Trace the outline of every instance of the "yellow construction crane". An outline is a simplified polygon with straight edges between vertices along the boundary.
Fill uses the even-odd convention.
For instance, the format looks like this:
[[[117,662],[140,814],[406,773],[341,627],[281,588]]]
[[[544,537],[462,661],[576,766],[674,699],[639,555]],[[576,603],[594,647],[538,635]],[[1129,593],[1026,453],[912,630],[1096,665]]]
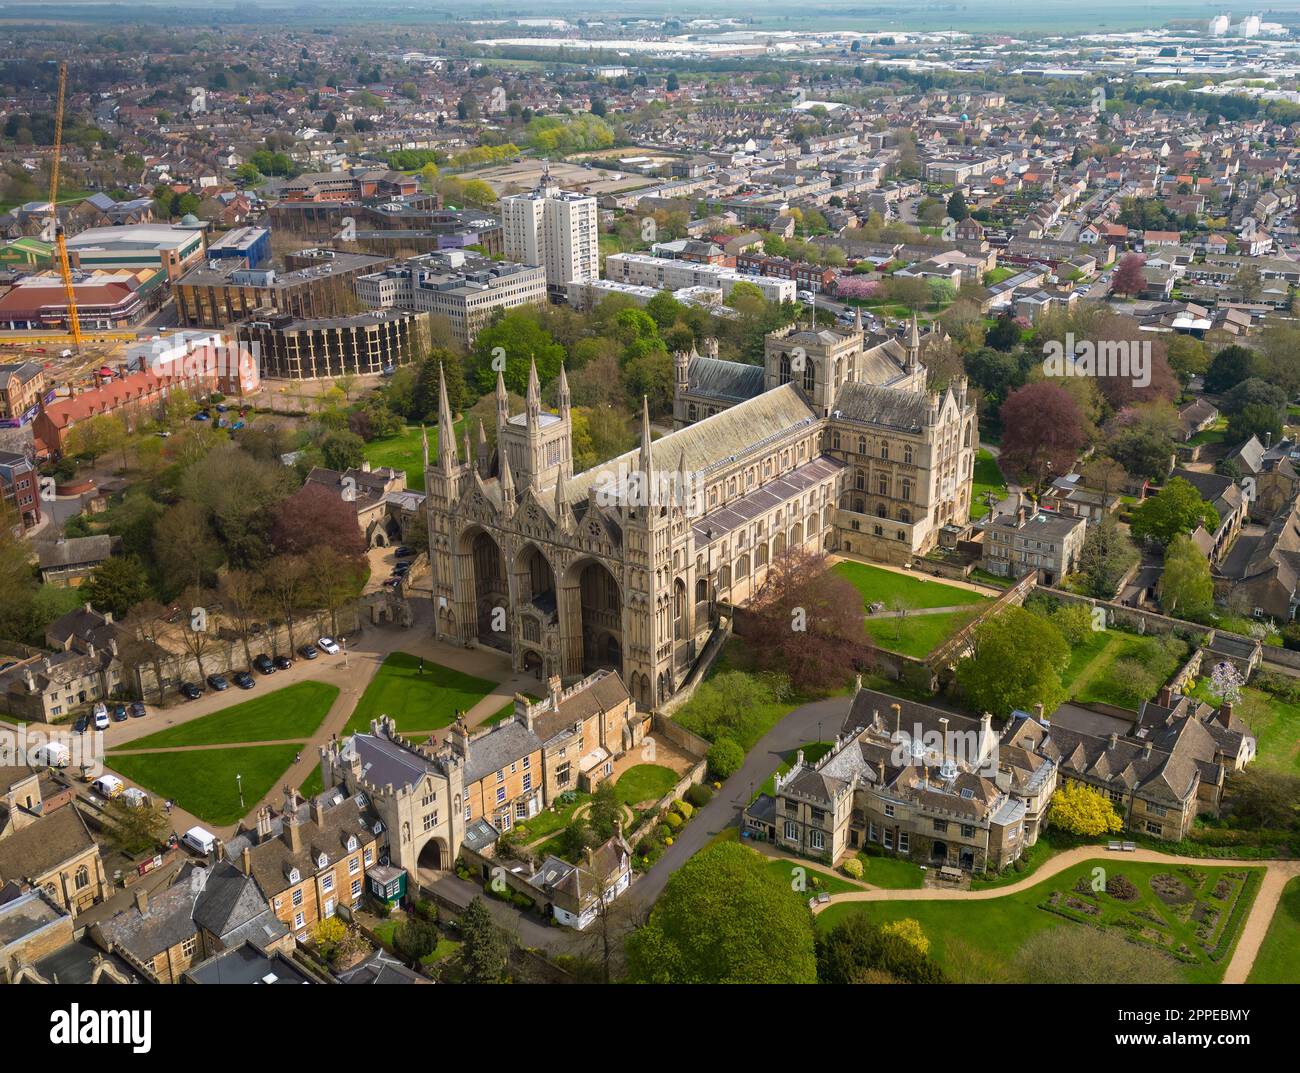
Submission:
[[[76,297],[63,227],[57,212],[63,122],[67,74],[67,62],[61,62],[59,68],[53,153],[51,171],[50,203],[54,215],[55,241],[60,271],[65,290],[68,326],[74,349],[81,351],[82,335],[76,303]]]

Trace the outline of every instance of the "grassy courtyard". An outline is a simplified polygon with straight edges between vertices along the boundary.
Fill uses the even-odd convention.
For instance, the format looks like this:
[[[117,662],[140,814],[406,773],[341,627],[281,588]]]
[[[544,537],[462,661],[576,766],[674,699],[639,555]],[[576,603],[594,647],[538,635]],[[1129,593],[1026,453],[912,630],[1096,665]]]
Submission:
[[[852,583],[862,596],[864,604],[882,603],[886,609],[879,618],[868,615],[865,625],[867,632],[879,648],[920,659],[968,623],[989,600],[978,592],[918,576],[904,574],[860,563],[844,561],[836,564],[833,570]],[[900,610],[907,612],[901,616],[890,613]]]
[[[363,450],[364,456],[373,468],[388,467],[406,471],[408,488],[418,491],[424,491],[424,478],[422,452],[422,425],[408,425],[397,435],[377,439],[365,444]],[[434,424],[427,427],[431,461],[437,458],[438,442],[438,427]],[[464,423],[463,419],[454,425],[457,438],[461,437]]]
[[[989,900],[961,900],[862,902],[832,905],[816,919],[819,928],[828,928],[848,915],[861,912],[878,924],[910,917],[918,920],[932,944],[932,955],[946,968],[951,951],[955,960],[962,944],[1002,965],[1010,964],[1025,941],[1037,932],[1060,927],[1091,926],[1108,930],[1151,948],[1153,957],[1166,956],[1173,959],[1186,982],[1211,983],[1221,980],[1258,887],[1262,870],[1243,867],[1188,867],[1098,859],[1082,863],[1025,890]],[[1102,869],[1103,880],[1127,879],[1130,889],[1111,892],[1093,890],[1094,869]]]
[[[111,769],[145,787],[156,799],[172,799],[178,806],[206,822],[219,826],[234,824],[281,780],[299,750],[298,745],[280,745],[206,749],[182,752],[128,754],[110,757]],[[237,775],[242,778],[243,800],[241,804]]]
[[[386,657],[380,669],[370,683],[345,728],[345,735],[367,730],[371,720],[386,714],[392,718],[400,731],[428,731],[448,726],[454,721],[457,711],[467,711],[495,688],[497,683],[460,672],[426,659],[421,673],[421,658],[396,651]]]
[[[657,801],[670,791],[680,777],[671,769],[657,764],[638,764],[628,769],[620,775],[615,785],[618,800],[626,805],[633,806],[645,802]]]
[[[977,455],[973,477],[973,484],[969,515],[971,521],[981,520],[990,512],[985,499],[986,493],[991,492],[998,494],[1005,488],[1005,480],[992,454],[986,448],[981,448]]]
[[[857,562],[841,561],[833,567],[834,572],[849,580],[861,594],[865,605],[875,602],[883,603],[888,608],[892,599],[901,599],[907,608],[915,610],[978,605],[987,599],[975,591],[946,584],[938,580],[896,572]]]
[[[1105,630],[1092,633],[1084,643],[1072,648],[1070,662],[1063,676],[1063,682],[1072,700],[1084,703],[1105,703],[1133,709],[1149,698],[1142,683],[1129,672],[1134,663],[1142,665],[1162,685],[1187,656],[1187,644],[1171,637],[1142,636],[1117,630]]]
[[[941,643],[951,637],[975,617],[977,610],[932,613],[914,612],[902,617],[868,618],[865,629],[879,648],[917,658],[923,658]]]
[[[303,739],[309,739],[319,727],[340,692],[336,686],[316,681],[303,681],[284,688],[265,693],[220,711],[130,742],[124,747],[131,750]]]
[[[1248,983],[1300,983],[1300,876],[1290,880],[1284,889],[1267,932],[1248,978]]]

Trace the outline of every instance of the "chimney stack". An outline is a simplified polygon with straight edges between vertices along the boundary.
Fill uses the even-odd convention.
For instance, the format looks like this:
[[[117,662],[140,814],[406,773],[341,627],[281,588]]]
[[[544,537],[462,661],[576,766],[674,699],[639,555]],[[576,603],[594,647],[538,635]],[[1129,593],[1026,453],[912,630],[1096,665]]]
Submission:
[[[553,710],[558,711],[562,692],[562,679],[558,676],[553,675],[548,678],[547,684],[548,690]]]
[[[1111,732],[1108,737],[1108,749],[1113,749],[1117,747],[1118,735],[1116,732]]]
[[[1153,746],[1151,741],[1147,740],[1144,744],[1143,749],[1143,759],[1149,759],[1151,755]]]
[[[1045,714],[1044,703],[1039,702],[1034,705],[1035,716],[1040,721],[1044,720]]]
[[[134,903],[139,913],[143,915],[147,912],[148,906],[148,891],[141,886],[138,886],[134,893]]]
[[[1234,706],[1232,701],[1228,700],[1223,700],[1220,706],[1219,713],[1219,719],[1222,725],[1226,727],[1230,726],[1233,714]]]
[[[241,871],[246,875],[251,876],[251,867],[252,861],[251,854],[251,850],[249,846],[245,845],[241,854]]]
[[[1158,702],[1161,707],[1172,707],[1172,690],[1169,685],[1165,685],[1160,688],[1158,695]]]
[[[323,826],[324,820],[323,793],[312,798],[310,802],[310,815],[313,822],[318,826]]]

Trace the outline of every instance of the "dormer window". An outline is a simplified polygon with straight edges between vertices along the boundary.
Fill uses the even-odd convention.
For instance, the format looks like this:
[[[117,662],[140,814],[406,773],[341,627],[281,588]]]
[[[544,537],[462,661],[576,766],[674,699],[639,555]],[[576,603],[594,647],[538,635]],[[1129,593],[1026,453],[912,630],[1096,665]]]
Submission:
[[[323,869],[328,865],[328,859],[326,855],[322,853],[318,858],[317,861],[318,868]]]
[[[358,847],[358,843],[355,836],[349,836],[346,843],[348,852],[354,852]]]
[[[292,868],[289,872],[288,879],[291,884],[295,884],[301,881],[301,876],[299,870],[296,868]]]

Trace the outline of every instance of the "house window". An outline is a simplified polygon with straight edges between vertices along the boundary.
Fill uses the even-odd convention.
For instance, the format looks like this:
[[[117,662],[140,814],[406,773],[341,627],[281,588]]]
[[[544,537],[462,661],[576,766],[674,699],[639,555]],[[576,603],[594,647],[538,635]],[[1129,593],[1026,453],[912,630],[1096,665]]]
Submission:
[[[796,822],[787,819],[784,826],[785,839],[792,841],[798,841],[799,835],[798,826]]]
[[[360,879],[353,881],[351,885],[351,897],[354,902],[361,896],[362,886]]]
[[[366,866],[370,866],[373,862],[373,852],[371,849],[367,849],[363,856],[364,862]]]
[[[323,916],[325,918],[329,918],[334,916],[336,902],[334,898],[330,898],[324,903]]]
[[[893,830],[889,828],[886,828],[883,833],[883,844],[884,848],[892,850],[894,841]]]
[[[1145,825],[1146,834],[1147,833],[1158,837],[1163,835],[1163,828],[1161,824],[1150,821],[1149,820]]]
[[[329,892],[333,890],[334,886],[334,877],[332,872],[322,877],[322,890],[325,892]]]
[[[527,818],[527,802],[521,799],[515,803],[515,818],[519,820],[523,820]]]
[[[810,831],[809,838],[809,844],[812,849],[820,850],[824,848],[824,832],[815,828]]]
[[[350,875],[355,875],[361,870],[360,858],[354,857],[348,861],[348,870]]]
[[[936,833],[946,833],[948,825],[946,821],[938,820],[937,819],[933,821],[933,828]]]
[[[303,893],[301,888],[293,890],[291,901],[294,907],[300,907],[303,903]]]
[[[496,803],[500,804],[504,802],[506,798],[506,791],[504,787],[498,787],[496,791]]]
[[[185,939],[181,945],[182,956],[186,958],[192,958],[197,948],[197,937],[192,937]]]
[[[884,815],[892,819],[895,815],[895,806],[887,802],[884,806]]]
[[[83,865],[76,870],[74,878],[74,885],[77,890],[81,890],[88,886],[90,881],[88,868]]]
[[[910,846],[910,834],[905,831],[900,831],[898,838],[898,851],[904,853],[909,852]]]
[[[496,783],[504,783],[504,769],[502,769],[497,771],[496,776]]]
[[[875,824],[873,823],[869,823],[868,834],[868,840],[873,841],[878,841],[878,832]]]
[[[523,778],[522,788],[525,793],[529,792],[531,789],[531,774],[526,773]]]
[[[294,925],[295,929],[302,929],[305,925],[305,918],[303,912],[297,912],[294,917]]]
[[[973,825],[963,824],[961,827],[961,834],[963,838],[975,838],[975,828]]]

